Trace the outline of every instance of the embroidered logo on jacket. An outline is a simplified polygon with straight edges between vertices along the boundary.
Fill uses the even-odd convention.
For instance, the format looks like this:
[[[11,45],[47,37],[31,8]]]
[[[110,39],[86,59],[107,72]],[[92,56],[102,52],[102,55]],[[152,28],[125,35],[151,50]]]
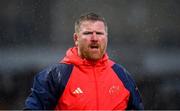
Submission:
[[[119,94],[120,90],[120,86],[116,85],[114,85],[110,87],[109,92],[111,95],[114,94]]]

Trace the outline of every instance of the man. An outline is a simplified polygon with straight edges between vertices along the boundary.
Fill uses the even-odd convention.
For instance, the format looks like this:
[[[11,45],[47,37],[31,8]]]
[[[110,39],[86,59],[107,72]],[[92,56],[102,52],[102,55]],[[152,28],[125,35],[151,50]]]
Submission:
[[[61,61],[61,62],[53,66],[48,67],[42,71],[35,77],[32,92],[26,101],[25,105],[26,109],[45,109],[68,110],[80,110],[84,109],[89,110],[108,110],[139,109],[143,109],[142,101],[137,88],[135,84],[131,78],[129,74],[124,68],[108,58],[106,51],[108,39],[108,28],[104,18],[96,14],[92,13],[87,14],[82,16],[76,21],[75,26],[74,40],[75,46],[67,51],[66,55]]]

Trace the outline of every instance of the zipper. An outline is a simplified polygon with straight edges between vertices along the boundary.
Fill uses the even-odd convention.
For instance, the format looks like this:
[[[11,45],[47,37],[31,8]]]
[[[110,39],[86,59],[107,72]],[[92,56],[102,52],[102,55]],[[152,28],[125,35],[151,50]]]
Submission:
[[[95,65],[93,65],[93,73],[95,81],[95,85],[96,95],[96,109],[99,110],[99,100],[98,87],[98,83],[95,69]]]

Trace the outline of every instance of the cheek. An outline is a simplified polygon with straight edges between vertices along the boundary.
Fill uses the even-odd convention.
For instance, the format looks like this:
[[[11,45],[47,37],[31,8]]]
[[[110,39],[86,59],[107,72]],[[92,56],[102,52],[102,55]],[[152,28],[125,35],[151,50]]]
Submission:
[[[88,39],[81,39],[78,41],[80,46],[87,46],[88,44]]]
[[[103,38],[100,40],[101,44],[106,45],[107,43],[107,38]]]
[[[86,37],[81,39],[83,40],[81,41],[88,43],[92,42],[91,41],[91,37]]]

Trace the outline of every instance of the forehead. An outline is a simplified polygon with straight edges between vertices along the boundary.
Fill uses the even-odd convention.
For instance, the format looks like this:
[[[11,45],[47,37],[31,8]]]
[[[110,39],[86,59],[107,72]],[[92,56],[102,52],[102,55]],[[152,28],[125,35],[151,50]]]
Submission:
[[[93,21],[90,20],[86,21],[82,21],[80,25],[80,30],[94,30],[92,29],[97,30],[105,30],[105,27],[104,22],[100,21]]]

